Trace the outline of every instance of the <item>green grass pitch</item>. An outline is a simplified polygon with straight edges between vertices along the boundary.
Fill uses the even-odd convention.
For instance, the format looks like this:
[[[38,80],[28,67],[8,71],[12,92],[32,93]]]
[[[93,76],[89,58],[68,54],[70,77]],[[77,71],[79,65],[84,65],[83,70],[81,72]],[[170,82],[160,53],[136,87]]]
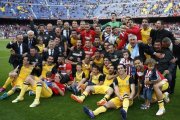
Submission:
[[[18,93],[16,93],[10,97],[5,100],[1,100],[0,103],[0,120],[55,120],[91,120],[83,113],[82,108],[83,106],[87,106],[94,110],[97,106],[96,107],[96,102],[102,98],[102,95],[92,95],[87,98],[83,104],[79,104],[70,99],[70,92],[66,92],[66,94],[64,97],[58,96],[54,96],[51,98],[45,99],[41,99],[41,103],[38,107],[34,108],[30,108],[29,105],[33,102],[34,96],[28,96],[26,93],[25,99],[24,101],[16,104],[12,104],[11,101],[17,97]],[[180,119],[180,70],[178,70],[177,73],[177,78],[176,83],[175,94],[174,94],[170,96],[171,100],[170,103],[169,103],[165,105],[166,109],[166,114],[160,117],[155,116],[156,111],[157,113],[158,107],[157,102],[156,104],[152,104],[150,109],[148,110],[140,110],[140,104],[144,102],[143,101],[135,100],[133,106],[130,107],[128,111],[128,120],[176,120]],[[10,54],[9,50],[5,48],[6,44],[10,41],[6,40],[0,40],[0,86],[2,86],[6,79],[10,70],[13,68],[9,65],[8,60]],[[119,120],[121,119],[119,109],[117,110],[108,110],[107,112],[100,115],[95,118],[97,120]],[[1,96],[3,94],[1,93],[0,93]]]

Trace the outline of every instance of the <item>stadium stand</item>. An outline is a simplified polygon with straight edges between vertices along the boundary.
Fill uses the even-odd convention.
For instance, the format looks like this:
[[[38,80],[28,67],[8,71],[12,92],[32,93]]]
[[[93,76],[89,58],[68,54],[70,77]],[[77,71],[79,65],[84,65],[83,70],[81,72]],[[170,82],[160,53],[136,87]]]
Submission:
[[[143,17],[159,17],[176,16],[180,16],[180,4],[179,0],[130,0],[106,0],[108,1],[100,0],[88,0],[88,2],[83,0],[4,0],[0,1],[0,14],[1,18],[14,18],[27,19],[28,16],[32,16],[36,19],[54,19],[58,18],[65,19],[92,19],[94,15],[102,19],[106,19],[110,18],[110,13],[114,12],[118,13],[118,17],[121,18],[122,16]]]

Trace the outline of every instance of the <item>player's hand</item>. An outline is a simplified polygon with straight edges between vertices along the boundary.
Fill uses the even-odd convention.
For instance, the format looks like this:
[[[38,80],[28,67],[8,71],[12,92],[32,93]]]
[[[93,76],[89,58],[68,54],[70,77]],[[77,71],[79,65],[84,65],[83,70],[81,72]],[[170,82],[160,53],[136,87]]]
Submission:
[[[126,30],[127,29],[120,28],[120,32],[125,32]]]
[[[133,100],[133,97],[131,96],[130,95],[129,100]]]
[[[91,38],[86,36],[85,38],[86,40],[90,40]]]
[[[81,58],[78,57],[77,60],[79,62],[81,62]]]
[[[15,43],[17,41],[14,37],[11,41],[11,43]]]
[[[161,58],[159,59],[164,58],[165,54],[160,53],[156,53],[154,54],[157,58]]]
[[[46,62],[44,60],[42,63],[43,67],[44,66]]]
[[[138,40],[138,43],[143,43],[142,40]]]
[[[147,41],[148,44],[151,44],[152,42],[152,38],[150,36]]]
[[[36,64],[36,62],[32,62],[33,67],[36,67],[37,62]]]
[[[169,74],[170,73],[169,70],[165,70],[164,73],[165,74]]]
[[[172,63],[176,63],[176,62],[178,59],[174,57],[170,62]]]
[[[69,56],[69,60],[73,60],[73,59],[72,55],[70,58]]]
[[[149,85],[149,78],[145,78],[145,85]]]
[[[70,49],[72,52],[74,50],[74,46],[73,45]]]
[[[44,53],[45,52],[49,50],[46,48],[43,49]]]
[[[93,63],[93,61],[90,61],[91,66]]]
[[[175,45],[179,45],[180,44],[180,40],[175,40]]]
[[[123,100],[123,97],[121,96],[118,97],[120,98],[118,99]]]
[[[93,72],[91,72],[90,75],[91,77],[93,74]]]
[[[95,59],[95,55],[94,54],[91,58],[93,61]]]
[[[16,54],[14,50],[12,48],[10,51],[11,55],[15,55]]]
[[[22,56],[24,57],[28,55],[28,53],[24,53]]]
[[[10,77],[17,77],[18,75],[15,71],[11,71],[9,74]]]
[[[65,55],[63,56],[67,56],[67,52],[62,53]]]
[[[134,97],[133,99],[137,98],[140,99],[140,94],[138,92]]]

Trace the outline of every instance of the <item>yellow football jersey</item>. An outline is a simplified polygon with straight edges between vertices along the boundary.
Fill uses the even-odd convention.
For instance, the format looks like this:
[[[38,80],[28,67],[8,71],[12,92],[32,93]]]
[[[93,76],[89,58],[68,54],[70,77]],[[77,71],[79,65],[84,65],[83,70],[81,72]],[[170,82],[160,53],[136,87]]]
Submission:
[[[83,78],[84,71],[83,73],[83,71],[79,73],[77,71],[76,73],[76,77],[75,78],[76,82],[80,82]]]
[[[129,82],[130,76],[129,75],[123,80],[118,76],[117,78],[119,90],[121,96],[124,96],[122,95],[126,94],[130,95],[130,83]]]
[[[42,54],[43,51],[45,47],[45,44],[42,45],[38,44],[39,45],[35,45],[38,47],[39,51],[38,53]]]
[[[102,74],[99,73],[98,75],[92,75],[92,83],[96,84],[96,86],[99,82],[99,78]]]
[[[93,60],[94,64],[101,68],[103,65],[103,60],[104,62],[103,58],[98,59],[100,60],[95,59]]]
[[[105,66],[103,66],[103,73],[104,75],[108,75],[109,73],[108,68]]]
[[[152,28],[149,27],[147,30],[142,29],[141,31],[142,41],[144,44],[148,44],[148,40],[150,36],[150,33]]]
[[[46,78],[46,74],[49,70],[50,72],[54,66],[54,64],[50,65],[46,64],[44,66],[43,64],[41,76],[44,78]]]
[[[71,41],[72,46],[76,46],[77,40],[72,37],[71,38],[70,43]]]
[[[19,78],[22,79],[26,79],[27,76],[30,75],[31,71],[32,73],[33,67],[34,66],[30,66],[28,67],[22,66],[19,73],[18,78],[19,80]]]
[[[112,79],[107,79],[109,75],[106,75],[103,85],[108,86],[110,86],[113,82],[114,78]]]
[[[90,70],[91,66],[92,65],[88,64],[83,63],[82,65],[82,69],[85,74],[85,78],[88,79],[89,77]]]
[[[12,82],[12,86],[16,86],[14,85],[18,86],[21,86],[25,80],[31,73],[34,67],[32,66],[27,66],[29,67],[22,66],[21,68],[18,76],[17,79]]]

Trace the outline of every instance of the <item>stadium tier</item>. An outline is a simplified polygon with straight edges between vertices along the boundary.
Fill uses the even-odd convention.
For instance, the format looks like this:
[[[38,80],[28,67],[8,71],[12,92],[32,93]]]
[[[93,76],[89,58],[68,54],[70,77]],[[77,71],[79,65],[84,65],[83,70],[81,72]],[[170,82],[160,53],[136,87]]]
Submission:
[[[159,17],[176,16],[180,16],[180,1],[178,0],[1,0],[0,3],[0,18],[13,18],[26,19],[29,17],[27,16],[32,16],[36,19],[59,19],[57,18],[66,19],[91,19],[95,16],[96,16],[102,19],[109,19],[110,17],[110,13],[115,12],[116,12],[119,18],[123,16],[142,17]]]

